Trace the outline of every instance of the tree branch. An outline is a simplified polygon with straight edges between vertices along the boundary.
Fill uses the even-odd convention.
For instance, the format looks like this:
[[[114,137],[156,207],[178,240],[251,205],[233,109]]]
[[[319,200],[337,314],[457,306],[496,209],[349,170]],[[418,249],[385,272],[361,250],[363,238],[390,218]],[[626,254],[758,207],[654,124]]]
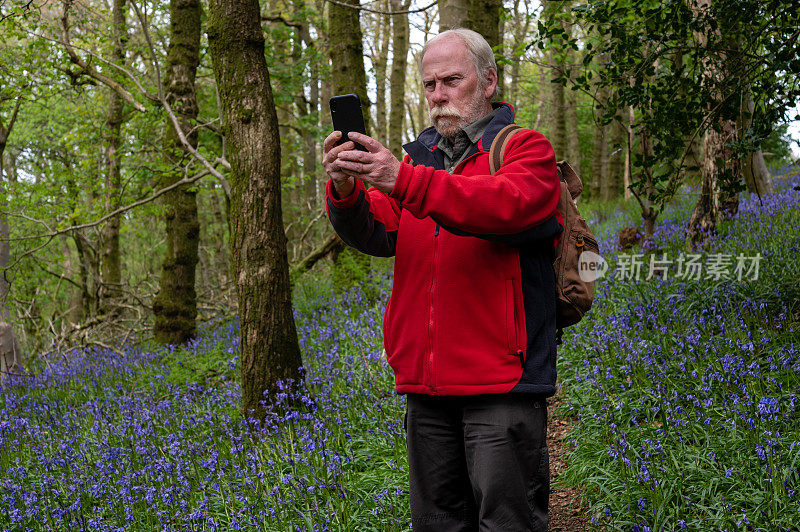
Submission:
[[[292,267],[292,275],[298,275],[310,269],[317,262],[335,250],[338,249],[344,248],[344,244],[335,232],[323,242],[323,243],[298,263]]]
[[[336,0],[323,0],[341,6],[377,14],[386,15],[391,15],[408,14],[426,11],[438,4],[438,0],[435,1],[421,8],[410,10],[387,11],[377,10]]]
[[[224,176],[193,146],[184,133],[176,116],[170,105],[167,101],[164,95],[158,58],[150,36],[148,26],[141,13],[136,2],[131,2],[138,17],[151,54],[157,78],[158,88],[158,99],[165,110],[185,150],[201,162],[211,175],[215,177],[221,184],[228,198],[230,198],[230,187]],[[226,160],[222,159],[224,167],[230,168],[229,164]]]
[[[70,58],[71,62],[81,67],[83,73],[99,81],[113,90],[125,101],[131,105],[138,111],[145,112],[146,108],[140,103],[134,99],[130,92],[117,82],[109,77],[99,72],[85,61],[76,53],[71,44],[69,38],[68,12],[73,0],[64,0],[64,8],[60,20],[62,32],[62,42]]]
[[[289,21],[280,15],[273,15],[261,14],[261,22],[280,22],[286,26],[295,28],[299,30],[302,29],[302,25],[300,23]]]
[[[47,234],[33,235],[8,239],[9,242],[14,241],[22,241],[49,237],[53,237],[70,232],[93,227],[101,224],[111,218],[140,206],[151,202],[170,191],[184,184],[192,184],[210,173],[205,169],[192,177],[185,177],[168,186],[158,190],[148,197],[117,209],[92,222],[70,226],[62,229],[54,230]],[[41,224],[48,228],[46,222],[32,218],[20,213],[12,213],[8,212],[2,214],[18,217]]]

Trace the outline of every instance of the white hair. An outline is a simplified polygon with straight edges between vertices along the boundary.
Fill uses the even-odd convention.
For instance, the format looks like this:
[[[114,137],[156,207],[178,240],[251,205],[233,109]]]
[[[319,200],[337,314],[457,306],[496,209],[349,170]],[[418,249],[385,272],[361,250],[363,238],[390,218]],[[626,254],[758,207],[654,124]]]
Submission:
[[[490,68],[497,74],[498,70],[493,51],[483,36],[477,32],[464,28],[457,28],[445,31],[433,37],[424,44],[420,56],[420,62],[419,67],[421,72],[422,60],[430,45],[443,38],[456,37],[461,40],[467,49],[475,67],[477,74],[482,85],[485,86],[488,81],[488,75]],[[492,96],[494,98],[497,94],[497,85]]]

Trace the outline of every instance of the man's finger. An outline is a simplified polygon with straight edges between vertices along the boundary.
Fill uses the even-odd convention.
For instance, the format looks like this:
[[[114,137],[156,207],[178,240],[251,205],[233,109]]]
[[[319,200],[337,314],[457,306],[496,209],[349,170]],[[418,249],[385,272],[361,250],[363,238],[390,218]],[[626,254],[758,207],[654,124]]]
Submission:
[[[334,131],[329,135],[325,138],[323,145],[323,151],[327,152],[331,150],[334,146],[336,142],[340,139],[342,135],[342,131]]]
[[[348,141],[338,146],[335,146],[327,151],[327,157],[329,157],[331,161],[336,160],[342,152],[354,150],[355,145],[352,141]]]
[[[340,160],[363,162],[366,160],[370,160],[371,156],[364,152],[363,151],[354,149],[354,145],[350,140],[347,144],[352,145],[349,149],[341,151],[337,153],[337,158]]]
[[[357,161],[347,160],[338,160],[338,168],[346,173],[356,174],[359,176],[370,172],[372,167],[369,164]]]
[[[378,141],[366,135],[356,132],[349,132],[348,136],[350,139],[359,143],[366,147],[369,152],[373,153],[377,153],[383,148],[382,144]]]

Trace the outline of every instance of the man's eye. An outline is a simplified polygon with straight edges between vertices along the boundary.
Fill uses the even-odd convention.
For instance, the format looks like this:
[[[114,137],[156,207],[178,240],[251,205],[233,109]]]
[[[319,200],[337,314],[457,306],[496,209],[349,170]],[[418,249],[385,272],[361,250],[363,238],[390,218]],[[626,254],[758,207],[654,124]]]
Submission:
[[[435,86],[435,83],[433,82],[424,82],[423,85],[426,90],[433,90]]]

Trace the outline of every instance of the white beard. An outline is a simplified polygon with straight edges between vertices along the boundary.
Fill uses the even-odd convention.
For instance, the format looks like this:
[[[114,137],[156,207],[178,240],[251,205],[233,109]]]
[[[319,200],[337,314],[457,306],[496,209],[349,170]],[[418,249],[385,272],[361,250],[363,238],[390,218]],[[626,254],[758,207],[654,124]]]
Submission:
[[[485,110],[487,103],[483,95],[483,87],[479,86],[476,91],[465,112],[460,111],[450,104],[446,104],[434,107],[429,110],[429,116],[432,124],[437,131],[443,136],[447,138],[452,139],[462,130],[470,124],[485,116]]]

